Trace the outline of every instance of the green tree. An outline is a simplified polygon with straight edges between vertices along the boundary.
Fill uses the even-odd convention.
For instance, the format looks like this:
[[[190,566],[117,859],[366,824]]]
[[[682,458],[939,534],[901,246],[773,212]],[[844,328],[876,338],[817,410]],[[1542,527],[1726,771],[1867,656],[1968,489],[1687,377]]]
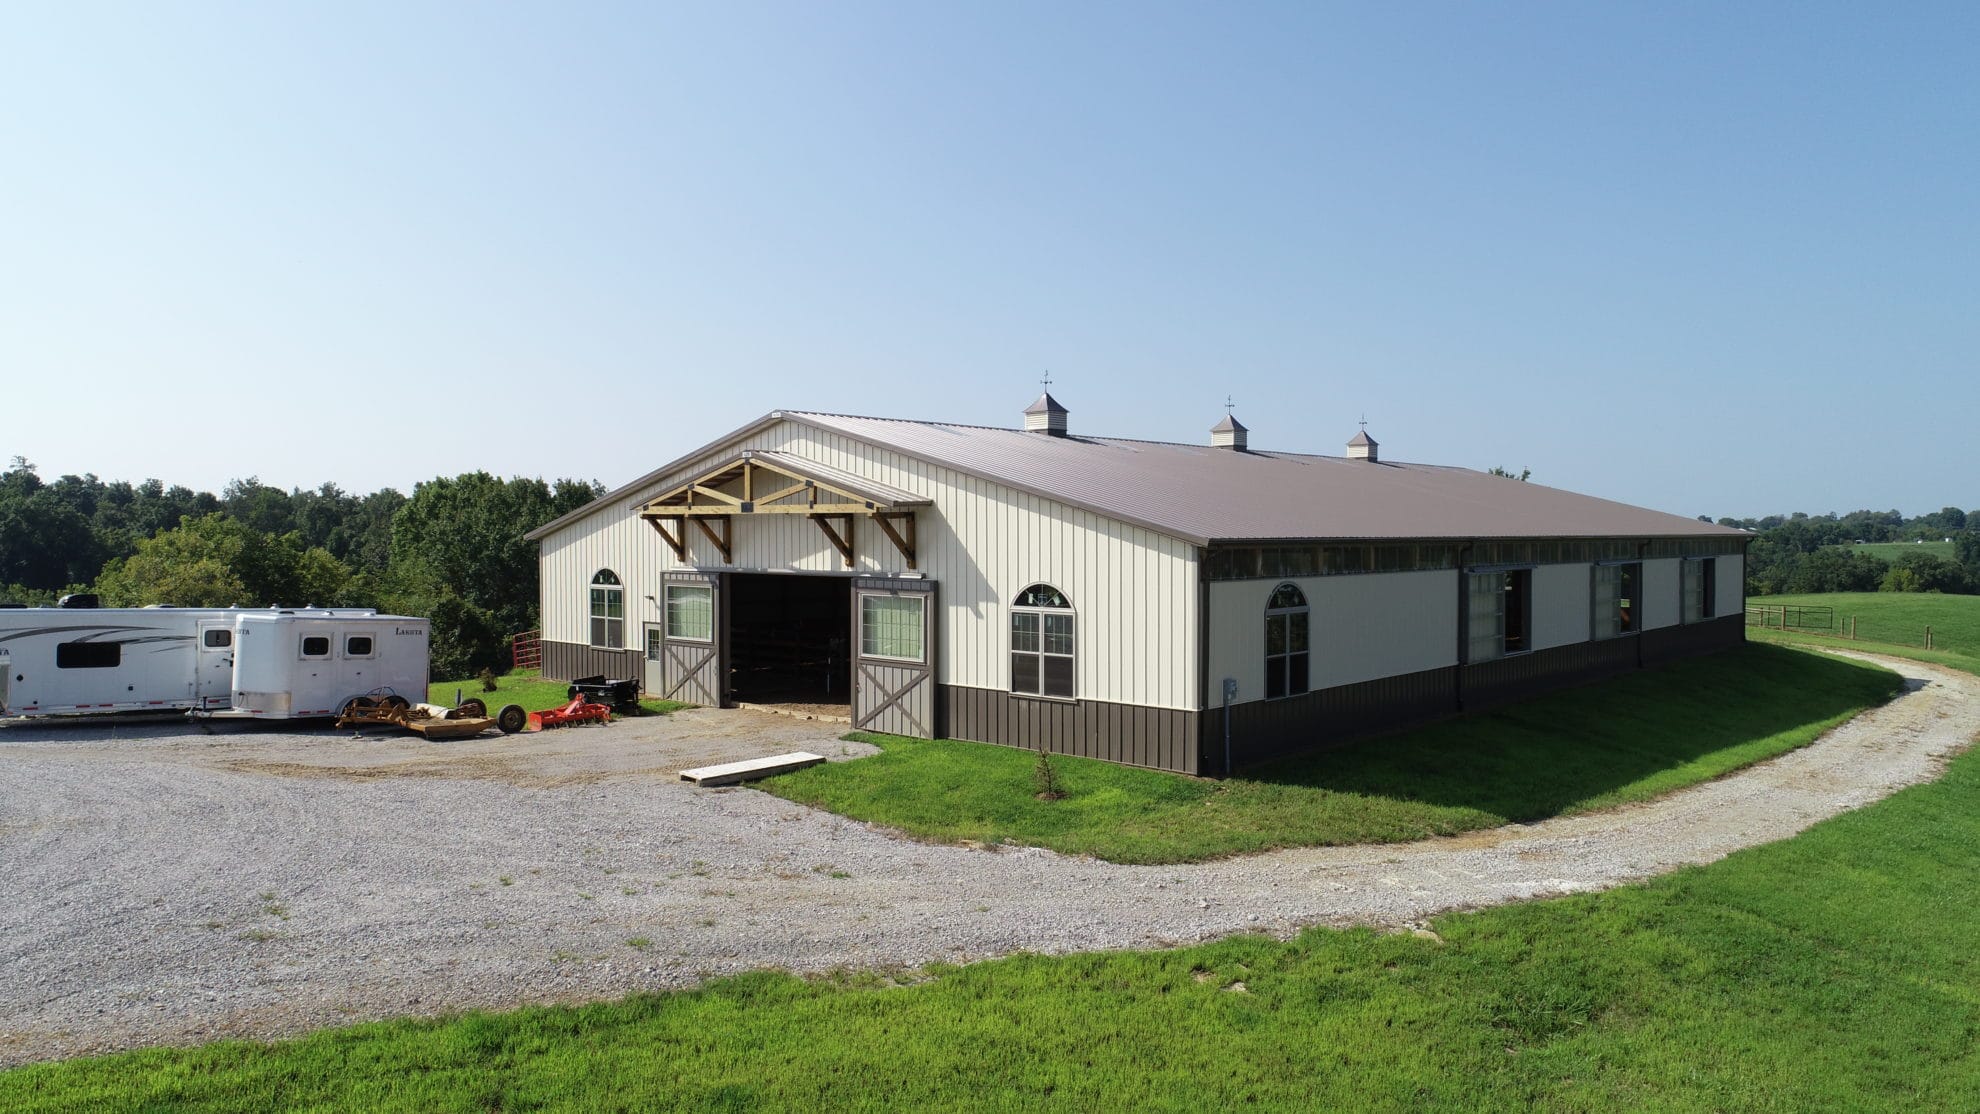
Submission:
[[[76,509],[65,496],[88,486],[72,477],[65,477],[63,490],[43,484],[31,463],[16,456],[8,472],[0,475],[0,583],[9,583],[44,592],[92,579],[104,556],[87,516]]]
[[[1524,468],[1517,474],[1501,466],[1495,466],[1487,470],[1487,474],[1515,479],[1523,482],[1529,480],[1531,473],[1531,468]]]
[[[392,527],[392,573],[387,591],[393,607],[431,618],[436,672],[441,672],[441,663],[472,662],[499,665],[506,635],[538,626],[538,570],[536,546],[523,535],[554,518],[592,501],[603,491],[599,485],[561,479],[553,486],[540,479],[500,479],[482,471],[420,483],[395,515]]]
[[[1973,582],[1959,564],[1929,553],[1905,552],[1894,559],[1879,586],[1883,592],[1934,592],[1969,595],[1973,590]]]
[[[261,532],[220,512],[183,520],[180,526],[139,542],[132,557],[112,561],[97,580],[97,589],[109,606],[140,606],[159,604],[194,607],[261,606],[350,606],[363,604],[361,584],[349,569],[322,548],[304,548],[295,533],[276,536]]]
[[[1793,594],[1812,593],[1878,591],[1890,567],[1888,563],[1878,558],[1845,548],[1833,547],[1796,555],[1788,564],[1782,591]]]

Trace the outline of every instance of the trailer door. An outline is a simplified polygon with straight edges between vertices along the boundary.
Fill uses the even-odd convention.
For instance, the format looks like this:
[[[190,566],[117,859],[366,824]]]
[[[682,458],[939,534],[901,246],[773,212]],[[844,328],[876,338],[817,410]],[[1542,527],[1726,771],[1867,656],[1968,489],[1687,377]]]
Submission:
[[[201,709],[226,707],[230,705],[233,688],[234,642],[235,634],[228,619],[199,620],[193,696],[194,706]]]
[[[726,665],[723,647],[726,625],[719,574],[672,572],[664,574],[661,685],[655,696],[710,707],[725,705]]]

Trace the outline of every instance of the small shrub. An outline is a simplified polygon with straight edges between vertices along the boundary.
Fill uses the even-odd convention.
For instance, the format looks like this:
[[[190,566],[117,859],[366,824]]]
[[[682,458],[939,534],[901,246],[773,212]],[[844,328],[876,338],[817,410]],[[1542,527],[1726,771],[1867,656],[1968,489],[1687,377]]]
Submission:
[[[1048,753],[1041,748],[1034,769],[1034,782],[1037,799],[1050,801],[1062,799],[1066,794]]]
[[[498,690],[497,678],[490,667],[483,667],[478,674],[478,679],[484,693],[492,693]]]

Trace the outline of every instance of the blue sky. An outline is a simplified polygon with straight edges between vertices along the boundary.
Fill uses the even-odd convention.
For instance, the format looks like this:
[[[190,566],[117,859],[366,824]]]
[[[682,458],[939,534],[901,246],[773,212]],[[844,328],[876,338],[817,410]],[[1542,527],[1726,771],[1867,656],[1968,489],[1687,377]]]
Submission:
[[[1048,368],[1077,432],[1198,442],[1231,395],[1256,447],[1338,453],[1364,411],[1388,458],[1532,470],[1537,481],[1687,514],[1980,506],[1973,445],[1980,400],[1980,9],[1971,5],[1139,4],[338,5],[15,5],[0,21],[0,456],[25,455],[42,469],[217,488],[232,477],[363,490],[473,469],[621,482],[776,407],[1014,425]]]

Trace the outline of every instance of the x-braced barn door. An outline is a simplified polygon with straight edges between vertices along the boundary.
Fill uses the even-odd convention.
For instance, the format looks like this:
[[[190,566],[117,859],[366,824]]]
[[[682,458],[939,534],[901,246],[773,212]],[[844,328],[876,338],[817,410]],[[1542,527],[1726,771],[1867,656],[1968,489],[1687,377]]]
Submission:
[[[855,729],[925,738],[935,738],[936,683],[934,678],[935,628],[935,584],[925,580],[856,580],[852,599],[854,639],[851,721]]]
[[[663,575],[661,665],[662,685],[659,697],[710,707],[721,707],[724,702],[724,622],[721,574],[670,572]]]

